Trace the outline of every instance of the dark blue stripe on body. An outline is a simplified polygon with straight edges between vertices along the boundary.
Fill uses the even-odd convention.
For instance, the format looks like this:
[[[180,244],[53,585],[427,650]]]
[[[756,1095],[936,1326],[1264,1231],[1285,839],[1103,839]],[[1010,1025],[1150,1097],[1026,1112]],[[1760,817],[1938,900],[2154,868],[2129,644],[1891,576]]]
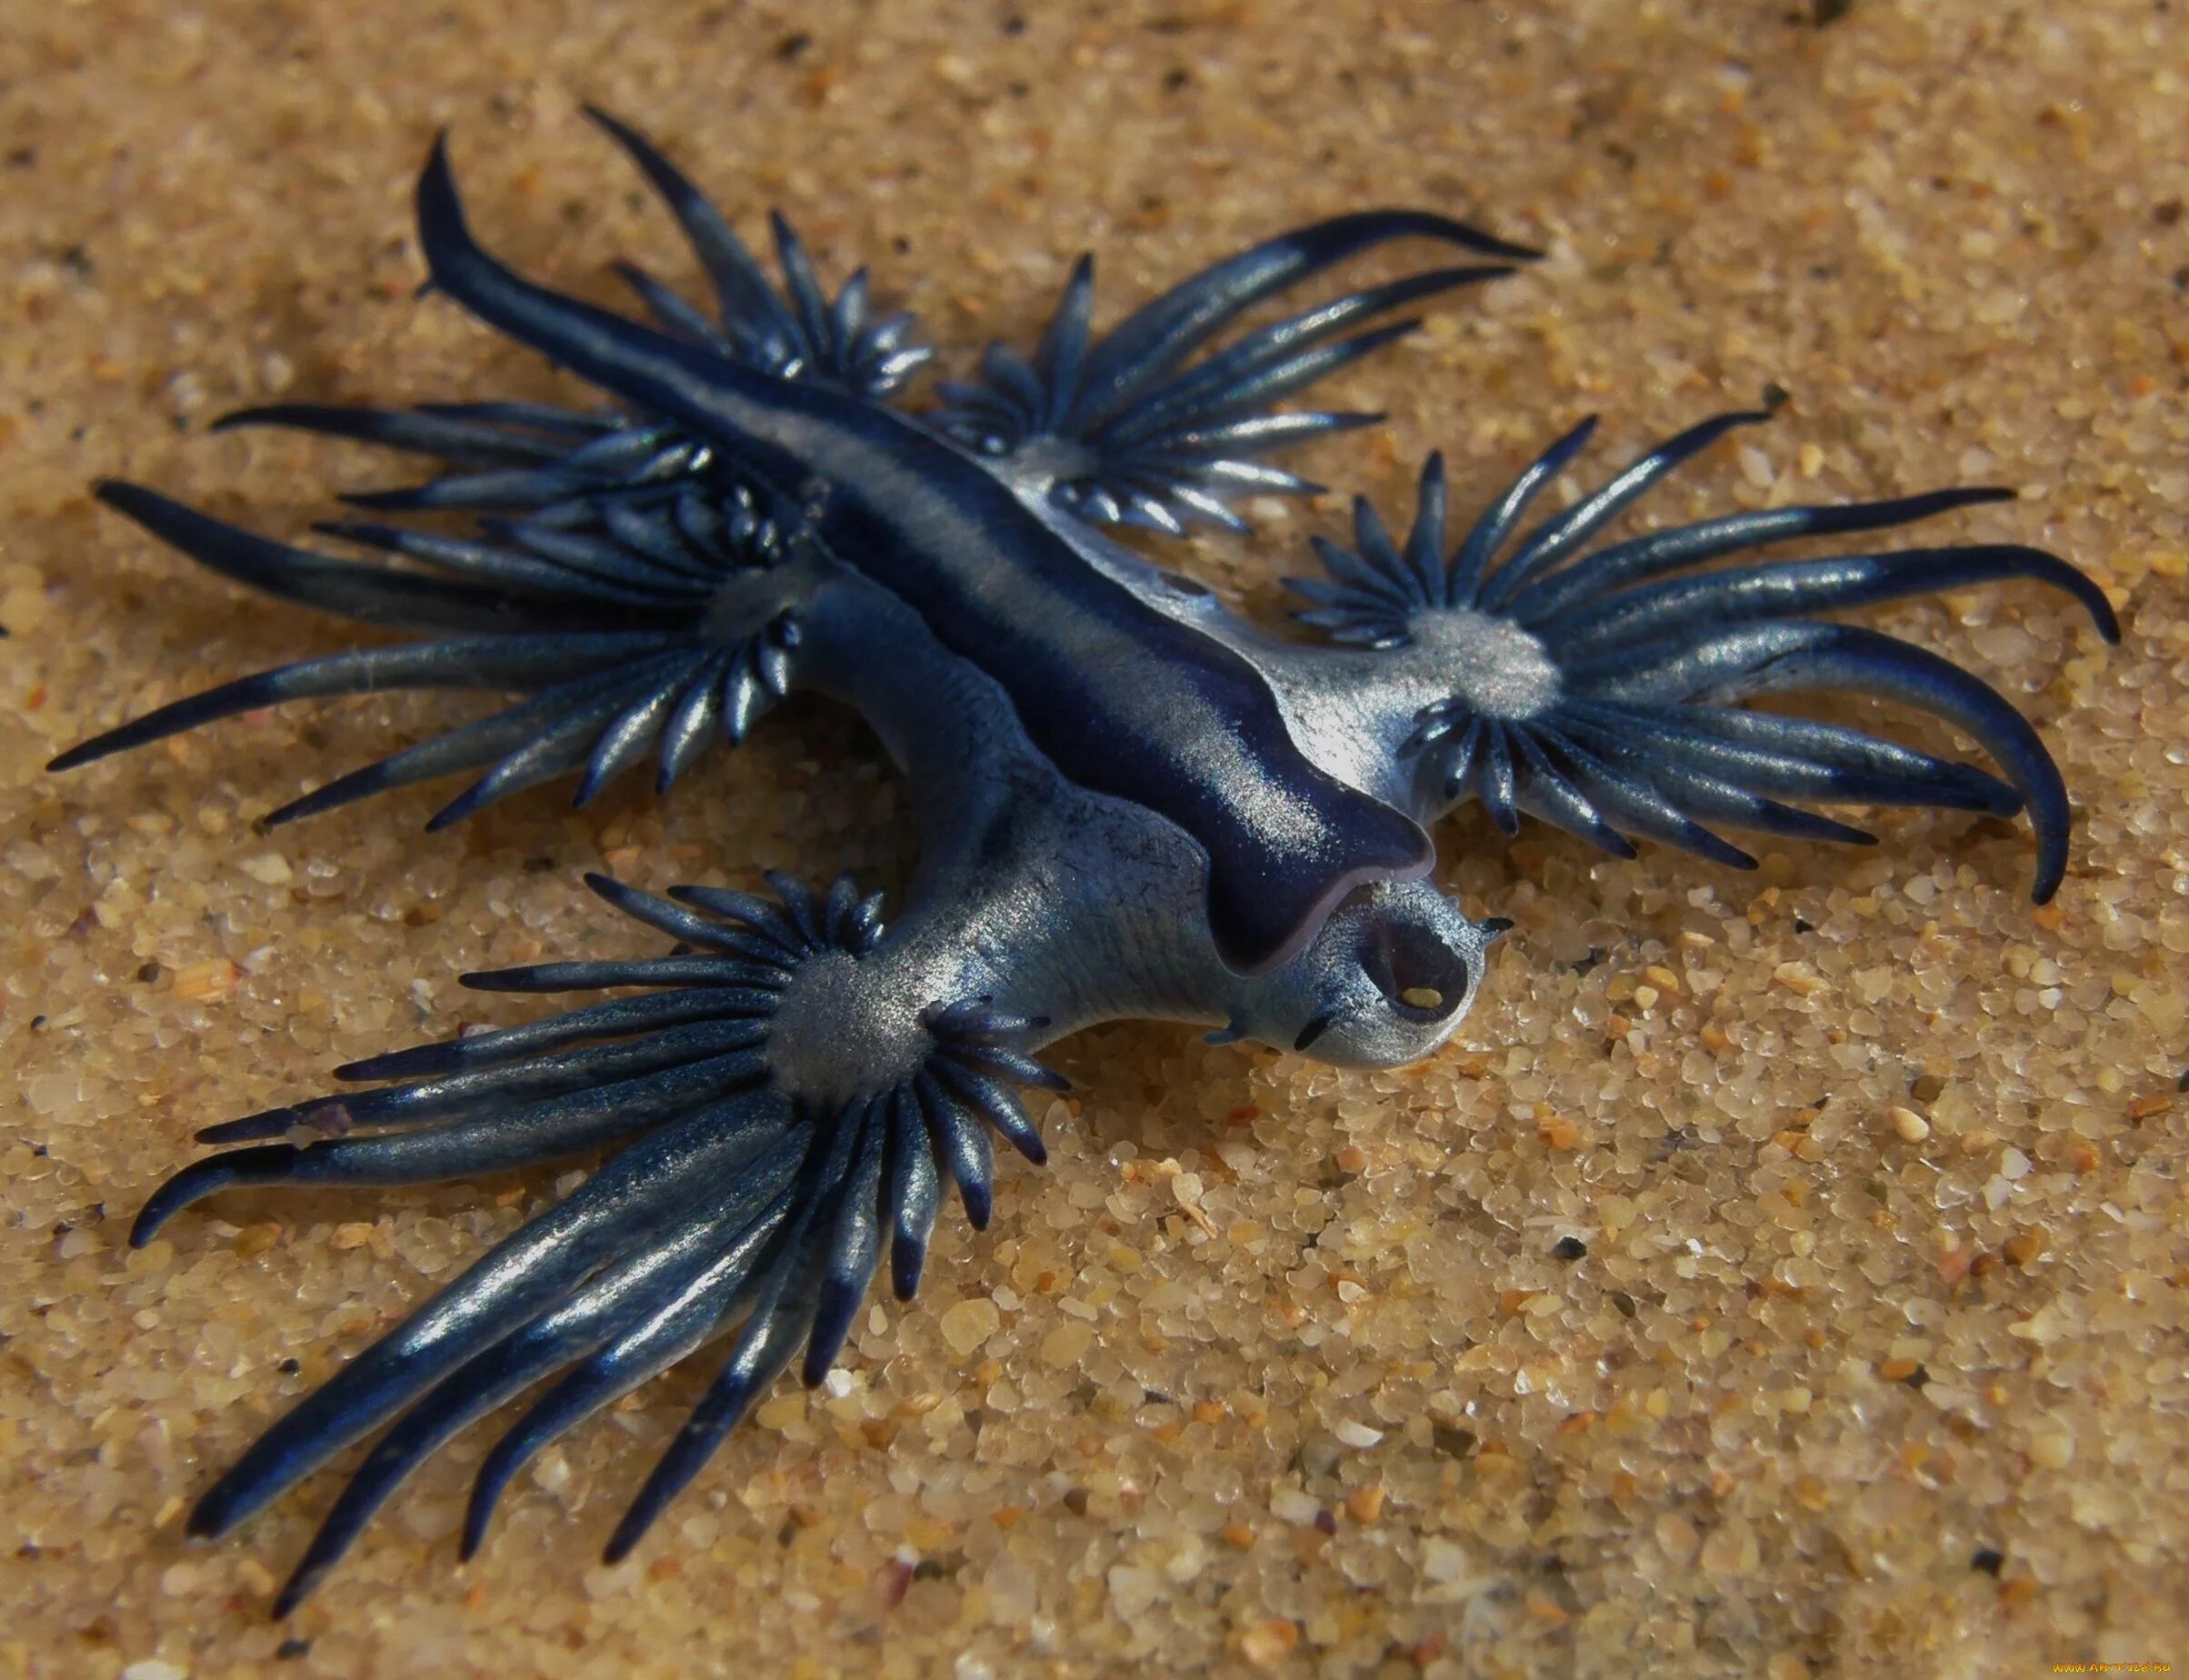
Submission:
[[[1010,695],[1031,738],[1075,783],[1143,805],[1179,824],[1210,855],[1209,920],[1219,954],[1238,972],[1263,972],[1295,952],[1342,895],[1361,881],[1418,877],[1434,861],[1427,837],[1408,817],[1320,771],[1297,750],[1265,683],[1238,654],[1156,612],[1085,563],[975,462],[895,412],[809,384],[786,381],[538,286],[509,272],[472,241],[438,145],[419,185],[420,238],[435,283],[481,318],[605,389],[718,443],[739,468],[804,501],[810,483],[821,500],[820,533],[840,556],[921,613],[941,642],[995,678]]]
[[[1155,610],[1085,561],[976,465],[891,415],[869,413],[816,440],[807,460],[831,480],[821,535],[832,550],[915,607],[944,644],[993,676],[1010,695],[1031,739],[1075,783],[1142,804],[1177,823],[1210,853],[1210,925],[1224,961],[1242,973],[1259,973],[1289,956],[1344,893],[1364,881],[1418,876],[1434,858],[1427,837],[1408,817],[1325,774],[1297,750],[1264,680],[1238,653]]]

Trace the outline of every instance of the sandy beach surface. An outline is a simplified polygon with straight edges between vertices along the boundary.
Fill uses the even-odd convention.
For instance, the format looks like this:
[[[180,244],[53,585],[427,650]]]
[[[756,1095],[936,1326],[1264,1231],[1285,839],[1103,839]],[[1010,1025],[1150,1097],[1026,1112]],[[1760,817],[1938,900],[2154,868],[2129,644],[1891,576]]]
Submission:
[[[0,4],[0,1676],[950,1675],[2040,1675],[2060,1662],[2189,1662],[2189,1214],[2183,1173],[2189,1126],[2189,7],[2180,0],[1277,4],[346,5],[329,0]],[[702,1359],[572,1435],[514,1487],[484,1557],[459,1567],[454,1533],[486,1428],[431,1463],[290,1625],[265,1606],[339,1483],[329,1471],[218,1545],[183,1538],[187,1502],[273,1418],[571,1180],[549,1173],[417,1191],[227,1195],[130,1253],[128,1219],[206,1124],[323,1089],[338,1062],[532,1011],[458,989],[458,973],[583,948],[655,949],[579,888],[580,872],[750,885],[764,865],[899,884],[913,854],[902,791],[858,725],[796,704],[659,803],[633,781],[580,814],[543,788],[435,837],[428,787],[262,837],[252,819],[472,703],[391,697],[260,714],[63,778],[43,763],[86,733],[243,671],[351,645],[345,628],[225,585],[93,505],[89,481],[117,472],[285,537],[401,469],[353,446],[206,428],[240,405],[581,395],[418,286],[408,193],[433,132],[445,125],[480,235],[529,275],[606,303],[618,255],[691,285],[674,229],[580,111],[593,100],[651,130],[754,236],[780,204],[834,281],[864,261],[955,372],[993,335],[1031,343],[1079,250],[1097,251],[1104,320],[1199,264],[1303,220],[1383,203],[1472,216],[1550,254],[1525,276],[1436,305],[1414,337],[1344,375],[1340,395],[1391,422],[1299,457],[1343,495],[1256,512],[1256,535],[1173,545],[1175,565],[1264,615],[1357,489],[1403,510],[1421,455],[1440,447],[1470,508],[1584,413],[1604,431],[1566,498],[1660,436],[1770,393],[1778,411],[1654,495],[1642,520],[1996,482],[2021,495],[1886,541],[2034,543],[2089,570],[2122,611],[2125,645],[2104,649],[2073,604],[2023,585],[1955,594],[1867,617],[1986,676],[2034,719],[2065,766],[2079,814],[2064,890],[2034,911],[2025,824],[1877,811],[1873,851],[1774,844],[1743,875],[1652,847],[1619,863],[1533,825],[1508,843],[1474,809],[1441,832],[1446,888],[1517,924],[1454,1045],[1406,1071],[1347,1075],[1164,1025],[1111,1026],[1063,1044],[1047,1170],[1008,1169],[985,1235],[946,1214],[922,1298],[873,1306],[829,1385],[779,1387],[627,1564],[598,1562],[614,1518],[705,1382]],[[1852,700],[1821,713],[1961,751],[1951,731]]]

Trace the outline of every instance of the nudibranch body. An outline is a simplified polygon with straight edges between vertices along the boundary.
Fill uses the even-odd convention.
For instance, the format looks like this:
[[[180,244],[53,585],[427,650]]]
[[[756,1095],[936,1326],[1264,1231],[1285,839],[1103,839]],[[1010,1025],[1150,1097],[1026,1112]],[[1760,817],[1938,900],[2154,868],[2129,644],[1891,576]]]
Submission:
[[[1085,258],[1030,356],[996,345],[925,414],[895,401],[926,354],[870,305],[863,270],[830,298],[795,233],[775,219],[780,289],[708,201],[643,137],[599,117],[668,202],[716,293],[710,313],[633,268],[644,325],[525,283],[473,241],[440,146],[419,184],[420,237],[435,290],[607,393],[602,411],[475,402],[397,412],[288,405],[237,415],[436,458],[446,469],[421,486],[349,498],[369,515],[322,529],[410,566],[345,562],[263,539],[128,484],[103,485],[102,500],[207,566],[280,597],[414,638],[277,668],[160,709],[64,755],[59,768],[277,702],[402,687],[502,691],[510,705],[333,781],[271,814],[278,824],[413,782],[475,772],[435,828],[538,782],[575,774],[578,801],[650,758],[663,792],[711,742],[737,741],[785,693],[810,690],[856,708],[907,778],[921,855],[902,905],[769,875],[766,894],[695,885],[658,898],[595,875],[590,885],[674,949],[465,976],[486,990],[618,994],[525,1025],[389,1054],[338,1070],[354,1089],[208,1128],[221,1150],[171,1178],[138,1217],[139,1243],[186,1205],[233,1185],[401,1185],[608,1154],[584,1186],[521,1228],[270,1428],[195,1508],[194,1532],[225,1533],[363,1436],[380,1431],[276,1603],[284,1615],[320,1579],[408,1472],[461,1428],[530,1389],[537,1395],[484,1459],[464,1535],[468,1554],[511,1476],[561,1433],[704,1345],[727,1338],[727,1360],[609,1542],[620,1557],[792,1360],[820,1380],[886,1256],[895,1293],[912,1296],[947,1185],[985,1223],[995,1134],[1037,1162],[1043,1143],[1016,1090],[1059,1086],[1041,1047],[1091,1023],[1132,1016],[1179,1019],[1344,1065],[1396,1065],[1434,1053],[1468,1010],[1502,921],[1471,919],[1431,883],[1433,822],[1472,798],[1508,834],[1528,814],[1624,856],[1644,838],[1748,866],[1717,826],[1864,844],[1871,836],[1809,805],[1907,804],[2033,818],[2041,901],[2063,878],[2070,812],[2057,766],[2004,697],[1936,655],[1818,614],[1978,583],[2029,578],[2074,594],[2108,641],[2119,634],[2104,595],[2062,560],[2021,545],[1963,545],[1703,568],[1790,539],[1888,529],[2006,494],[1970,488],[1856,505],[1783,507],[1598,540],[1654,483],[1754,414],[1707,419],[1532,526],[1527,513],[1586,445],[1587,424],[1560,439],[1464,531],[1450,520],[1443,464],[1430,457],[1403,541],[1362,501],[1350,546],[1318,543],[1327,576],[1294,582],[1319,642],[1280,638],[1105,535],[1104,526],[1244,528],[1234,501],[1318,488],[1266,457],[1375,416],[1273,406],[1409,328],[1393,310],[1512,272],[1528,250],[1427,212],[1362,212],[1285,234],[1190,278],[1097,335]],[[1883,696],[1936,715],[1975,741],[2003,775],[1744,701],[1826,688]],[[1234,334],[1247,310],[1374,246],[1437,242],[1470,257]]]

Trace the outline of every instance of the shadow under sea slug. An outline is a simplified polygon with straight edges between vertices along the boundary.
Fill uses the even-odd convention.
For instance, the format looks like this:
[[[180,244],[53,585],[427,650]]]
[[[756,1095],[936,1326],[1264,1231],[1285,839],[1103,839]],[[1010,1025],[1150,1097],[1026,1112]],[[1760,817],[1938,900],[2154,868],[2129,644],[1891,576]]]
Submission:
[[[1205,269],[1097,334],[1085,258],[1031,355],[996,345],[925,414],[894,402],[921,360],[905,316],[876,316],[863,270],[830,297],[789,225],[774,221],[778,287],[709,202],[645,140],[600,116],[677,218],[715,294],[705,310],[630,268],[645,325],[526,283],[474,243],[440,145],[418,184],[418,231],[435,291],[607,393],[602,411],[481,402],[393,412],[286,405],[236,415],[429,457],[442,469],[422,485],[366,495],[326,535],[409,565],[339,560],[264,539],[130,484],[102,485],[104,502],[211,569],[282,598],[411,638],[263,672],[127,722],[55,761],[63,769],[233,715],[292,700],[413,687],[506,694],[503,708],[329,782],[266,818],[277,824],[427,778],[472,777],[430,825],[440,828],[536,782],[575,775],[578,802],[649,758],[665,791],[710,743],[737,740],[794,688],[856,707],[905,775],[923,849],[903,905],[770,876],[771,896],[690,885],[660,898],[592,876],[592,888],[674,949],[465,976],[487,990],[615,994],[528,1024],[386,1055],[337,1070],[355,1089],[209,1128],[219,1151],[170,1178],[138,1216],[139,1245],[187,1205],[235,1185],[392,1185],[608,1155],[583,1186],[507,1238],[273,1425],[195,1505],[192,1532],[225,1534],[356,1441],[379,1432],[275,1603],[285,1615],[320,1580],[409,1471],[455,1433],[522,1394],[535,1396],[483,1460],[463,1538],[468,1555],[513,1475],[564,1431],[714,1341],[728,1356],[608,1542],[622,1557],[788,1364],[821,1380],[879,1268],[909,1298],[948,1185],[977,1227],[988,1215],[994,1135],[1037,1163],[1044,1145],[1018,1089],[1057,1089],[1041,1047],[1094,1022],[1133,1016],[1187,1020],[1342,1065],[1396,1065],[1435,1052],[1469,1008],[1502,922],[1472,920],[1431,885],[1430,823],[1472,798],[1508,834],[1528,814],[1624,856],[1641,838],[1751,866],[1719,828],[1867,844],[1815,804],[1915,805],[2032,818],[2040,902],[2064,876],[2070,813],[2059,770],[2029,724],[1987,685],[1931,652],[1818,615],[1975,584],[2029,579],[2069,593],[2117,640],[2106,598],[2062,560],[2014,545],[1959,545],[1705,567],[1794,539],[1888,530],[2008,494],[1971,488],[1847,506],[1783,506],[1604,541],[1605,529],[1661,478],[1754,414],[1707,419],[1532,525],[1529,511],[1586,445],[1586,423],[1559,440],[1463,530],[1432,456],[1404,540],[1360,502],[1351,545],[1318,544],[1327,576],[1294,582],[1320,643],[1276,637],[1108,537],[1103,525],[1239,527],[1237,499],[1316,489],[1268,457],[1377,416],[1272,406],[1408,330],[1391,312],[1513,271],[1531,252],[1432,213],[1371,211],[1308,225]],[[1988,770],[1745,701],[1824,689],[1879,696],[1945,719],[1989,756]],[[1469,256],[1234,335],[1244,312],[1364,251],[1404,238]]]

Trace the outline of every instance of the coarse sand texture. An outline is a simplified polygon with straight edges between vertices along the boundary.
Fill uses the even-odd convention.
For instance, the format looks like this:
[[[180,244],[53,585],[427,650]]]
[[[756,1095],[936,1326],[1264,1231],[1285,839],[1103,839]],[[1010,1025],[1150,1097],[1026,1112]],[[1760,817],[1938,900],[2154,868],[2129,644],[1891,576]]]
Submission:
[[[2033,1675],[2066,1663],[2189,1662],[2189,8],[2180,0],[1597,0],[1461,4],[744,5],[14,2],[0,25],[0,1050],[15,1099],[0,1120],[0,1676],[945,1675]],[[118,719],[251,669],[349,646],[343,626],[225,585],[91,502],[109,473],[286,537],[391,472],[370,452],[284,434],[206,435],[224,411],[264,401],[586,400],[582,390],[418,288],[409,192],[435,129],[448,126],[481,235],[525,274],[619,308],[616,256],[690,284],[675,231],[580,111],[588,100],[642,123],[754,234],[781,204],[834,283],[863,261],[956,375],[988,337],[1031,341],[1080,250],[1097,253],[1105,321],[1203,263],[1313,217],[1389,203],[1455,214],[1547,250],[1523,275],[1434,305],[1423,330],[1333,381],[1334,405],[1386,410],[1385,428],[1320,443],[1290,462],[1344,494],[1252,508],[1256,535],[1164,545],[1167,561],[1265,620],[1357,489],[1402,509],[1431,448],[1470,511],[1562,429],[1601,413],[1589,475],[1718,410],[1776,407],[1654,494],[1639,522],[1993,483],[2021,493],[1904,539],[2039,545],[2089,572],[2126,627],[2109,650],[2066,596],[1995,585],[1865,615],[1999,685],[2054,748],[2078,810],[2066,883],[2033,910],[2028,826],[1938,812],[1861,812],[1874,850],[1770,843],[1750,875],[1650,846],[1622,863],[1532,823],[1509,842],[1473,806],[1439,834],[1444,889],[1515,923],[1453,1046],[1396,1073],[1344,1073],[1163,1025],[1104,1027],[1047,1052],[1074,1091],[1041,1101],[1050,1165],[1003,1167],[988,1232],[947,1211],[916,1303],[878,1295],[823,1386],[782,1383],[627,1563],[598,1562],[608,1530],[706,1381],[706,1360],[648,1385],[543,1456],[511,1491],[485,1554],[459,1568],[454,1536],[488,1429],[428,1464],[316,1597],[284,1626],[265,1605],[339,1485],[326,1473],[216,1546],[185,1541],[187,1504],[271,1419],[577,1177],[544,1172],[427,1189],[228,1195],[128,1251],[128,1219],[205,1125],[325,1089],[334,1065],[540,1009],[459,989],[464,970],[660,948],[581,888],[580,874],[750,885],[763,865],[900,888],[912,858],[905,795],[862,726],[797,700],[657,801],[635,776],[581,813],[545,787],[429,837],[443,784],[260,835],[254,818],[473,703],[391,696],[253,715],[62,777],[45,761]],[[1950,729],[1851,701],[1818,714],[1965,755]]]

